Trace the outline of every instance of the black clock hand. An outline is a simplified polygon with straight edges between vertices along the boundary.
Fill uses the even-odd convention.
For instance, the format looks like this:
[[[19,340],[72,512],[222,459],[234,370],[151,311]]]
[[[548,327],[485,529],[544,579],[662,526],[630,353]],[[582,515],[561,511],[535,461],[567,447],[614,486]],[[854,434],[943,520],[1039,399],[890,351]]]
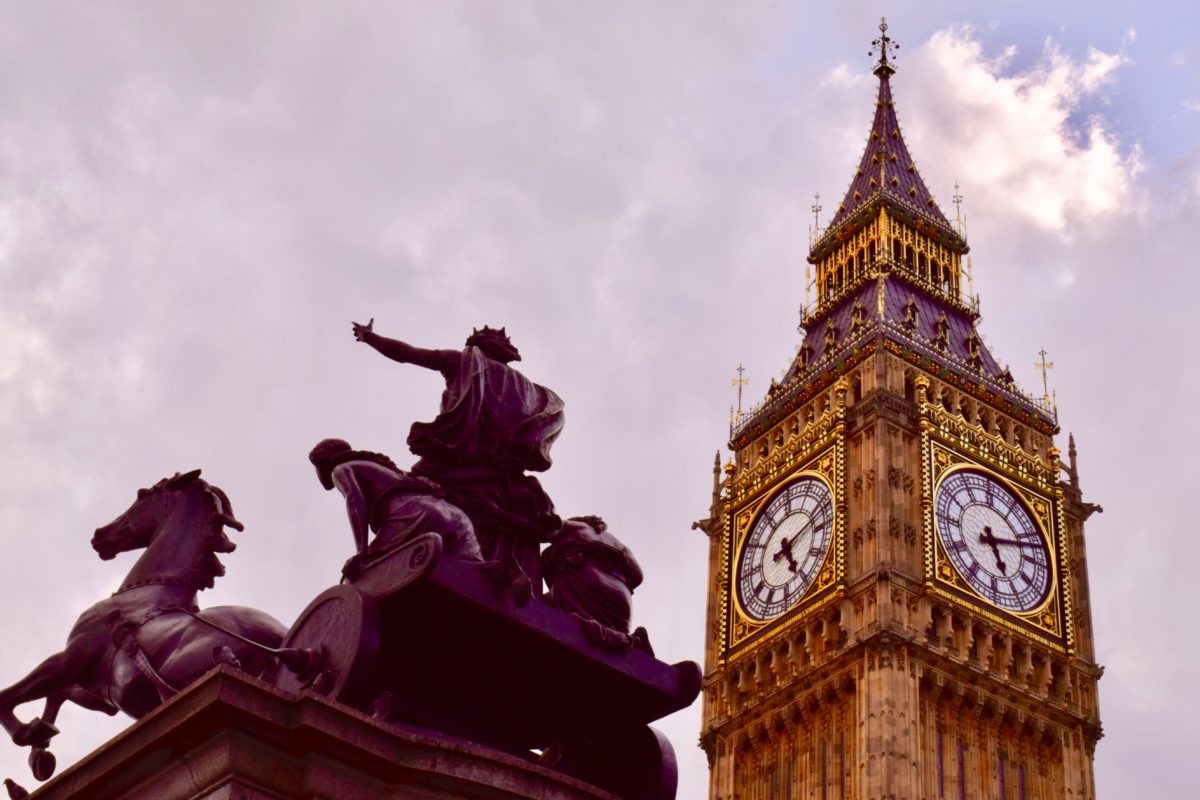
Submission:
[[[1012,545],[1031,548],[1032,549],[1040,549],[1041,545],[1035,542],[990,537],[985,543],[993,544],[999,544]]]
[[[798,566],[792,553],[792,542],[787,539],[787,537],[782,537],[780,544],[780,548],[778,552],[773,555],[773,561],[777,562],[782,558],[786,557],[788,564],[790,570],[795,574],[798,570]]]
[[[980,536],[980,542],[990,546],[996,560],[998,568],[1002,574],[1006,574],[1006,566],[1002,559],[997,545],[1005,541],[994,537],[990,527],[984,526],[984,531]]]

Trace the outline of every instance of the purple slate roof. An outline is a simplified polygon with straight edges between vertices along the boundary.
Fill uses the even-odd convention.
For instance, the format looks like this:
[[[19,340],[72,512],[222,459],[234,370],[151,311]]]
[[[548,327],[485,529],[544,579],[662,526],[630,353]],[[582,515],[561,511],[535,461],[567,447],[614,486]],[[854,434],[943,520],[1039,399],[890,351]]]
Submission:
[[[939,302],[917,288],[913,288],[896,276],[889,276],[885,291],[885,319],[902,326],[905,315],[905,307],[912,297],[917,309],[918,324],[912,333],[914,339],[932,342],[936,335],[935,326],[944,312],[948,326],[948,340],[945,354],[966,364],[971,356],[968,341],[974,328],[970,319],[953,307]],[[978,351],[982,361],[982,375],[991,378],[998,378],[1003,369],[993,357],[982,340]]]
[[[881,74],[875,114],[862,158],[845,196],[826,231],[830,233],[863,209],[885,203],[903,209],[932,223],[959,243],[965,252],[966,246],[937,205],[921,177],[904,141],[896,115],[887,72]]]
[[[1052,413],[1000,376],[1005,371],[981,339],[978,343],[979,366],[972,364],[970,338],[977,333],[971,317],[951,304],[937,299],[895,273],[884,278],[883,315],[879,313],[877,281],[865,282],[807,328],[804,343],[809,349],[808,366],[802,368],[799,354],[785,375],[779,391],[749,412],[733,435],[753,427],[760,418],[771,418],[772,408],[784,403],[814,378],[854,352],[863,342],[881,335],[956,372],[974,382],[985,384],[1020,407],[1029,408],[1050,421]],[[862,327],[851,336],[852,320],[856,301],[863,305]],[[917,310],[917,321],[911,330],[904,324],[910,298]],[[946,324],[946,343],[944,348],[937,344],[937,328],[944,313]],[[837,327],[837,338],[832,348],[826,348],[826,332],[831,321]]]
[[[837,340],[829,355],[847,354],[856,341],[882,329],[892,338],[902,341],[911,349],[925,353],[936,360],[959,366],[986,379],[998,380],[1003,370],[983,341],[979,342],[980,366],[978,370],[970,364],[970,339],[975,329],[970,317],[950,304],[939,301],[920,288],[911,285],[898,275],[892,274],[885,279],[883,318],[879,316],[876,281],[868,281],[844,299],[820,320],[812,323],[806,332],[805,341],[809,348],[809,368],[819,368],[819,363],[827,355],[826,332],[830,319],[837,328]],[[864,311],[860,334],[850,337],[855,301],[862,303]],[[905,309],[911,298],[917,310],[917,324],[910,332],[904,325]],[[938,323],[944,313],[947,326],[947,342],[944,350],[935,345]],[[785,382],[808,370],[801,370],[798,357],[787,373]]]
[[[835,352],[843,349],[849,343],[854,305],[856,301],[861,302],[864,309],[862,335],[877,328],[877,313],[876,286],[874,282],[867,282],[846,298],[827,315],[823,321],[815,323],[806,331],[805,342],[809,347],[809,365],[817,364],[826,354],[826,331],[831,320],[837,329],[837,342],[833,348]],[[799,365],[798,359],[789,370],[786,380],[790,380]]]

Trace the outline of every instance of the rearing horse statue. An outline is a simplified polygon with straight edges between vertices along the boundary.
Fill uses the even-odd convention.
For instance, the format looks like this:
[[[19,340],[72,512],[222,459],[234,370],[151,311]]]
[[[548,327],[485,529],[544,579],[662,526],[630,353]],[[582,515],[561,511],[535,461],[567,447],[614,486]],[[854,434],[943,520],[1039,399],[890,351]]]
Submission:
[[[18,746],[31,746],[30,765],[38,781],[52,776],[57,763],[46,747],[58,731],[54,723],[61,705],[67,701],[111,715],[121,709],[136,720],[212,669],[215,661],[233,663],[256,675],[276,654],[287,629],[271,616],[251,608],[228,606],[197,609],[197,592],[210,586],[225,570],[215,554],[232,552],[236,547],[223,532],[226,526],[242,531],[224,491],[199,478],[200,469],[165,479],[139,492],[133,504],[114,521],[96,530],[91,544],[102,559],[111,559],[121,552],[145,548],[118,590],[83,613],[70,631],[64,650],[46,659],[25,678],[0,693],[0,723]],[[46,704],[41,716],[23,724],[14,714],[15,706],[43,698]]]

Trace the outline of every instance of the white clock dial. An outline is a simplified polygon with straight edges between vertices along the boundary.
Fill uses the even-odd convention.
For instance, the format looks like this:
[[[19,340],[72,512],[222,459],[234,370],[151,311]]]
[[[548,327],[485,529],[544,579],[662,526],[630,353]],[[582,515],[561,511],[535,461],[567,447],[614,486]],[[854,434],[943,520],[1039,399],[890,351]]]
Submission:
[[[832,541],[833,527],[832,495],[826,484],[818,478],[803,477],[788,484],[759,512],[741,549],[737,570],[738,592],[742,607],[751,618],[762,621],[772,619],[790,608],[810,587],[824,562]]]
[[[938,487],[935,500],[937,533],[948,558],[965,581],[981,596],[1004,609],[1021,612],[1031,611],[1043,603],[1049,592],[1051,584],[1050,552],[1045,538],[1026,507],[1008,487],[985,473],[973,470],[960,470],[947,477]]]

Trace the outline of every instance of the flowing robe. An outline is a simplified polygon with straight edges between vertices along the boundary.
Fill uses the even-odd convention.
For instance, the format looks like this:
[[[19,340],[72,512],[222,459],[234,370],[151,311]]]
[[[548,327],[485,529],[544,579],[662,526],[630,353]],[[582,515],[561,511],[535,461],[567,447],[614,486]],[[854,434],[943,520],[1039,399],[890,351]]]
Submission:
[[[438,417],[430,423],[413,423],[407,443],[413,453],[434,463],[479,466],[502,472],[545,471],[551,466],[550,449],[563,427],[564,403],[553,391],[532,382],[514,368],[489,358],[477,347],[469,346],[462,351],[457,363],[443,370],[447,383]]]
[[[539,543],[546,540],[560,524],[552,503],[535,477],[524,473],[545,471],[551,466],[550,449],[563,427],[564,403],[553,391],[534,383],[511,366],[487,357],[478,347],[468,346],[460,352],[441,350],[438,367],[447,380],[439,415],[431,422],[414,422],[407,441],[411,451],[420,457],[412,472],[432,478],[443,487],[447,497],[471,517],[484,557],[494,561],[511,552],[536,586],[540,585]]]

